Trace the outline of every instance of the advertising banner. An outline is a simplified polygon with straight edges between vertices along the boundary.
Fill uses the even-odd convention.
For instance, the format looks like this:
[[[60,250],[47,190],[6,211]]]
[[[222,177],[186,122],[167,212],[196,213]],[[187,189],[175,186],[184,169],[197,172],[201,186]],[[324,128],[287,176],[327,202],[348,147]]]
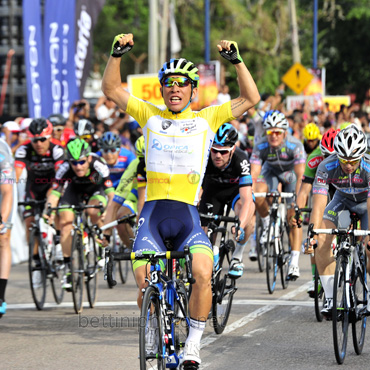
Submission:
[[[40,0],[23,0],[23,31],[25,50],[25,64],[27,84],[29,117],[33,118],[47,115],[47,105],[44,99],[47,95],[46,87],[47,85],[44,63],[44,58],[42,32]]]
[[[85,85],[90,69],[92,57],[92,32],[94,28],[101,10],[106,0],[76,0],[75,27],[75,33],[76,45],[75,49],[76,81],[78,87],[80,91],[80,95],[82,96]]]
[[[75,24],[74,20],[75,6],[75,0],[59,1],[61,0],[46,0],[45,5],[44,28],[45,64],[45,69],[48,82],[46,98],[46,103],[47,116],[53,113],[61,113],[67,118],[70,105],[81,97],[76,83],[75,72],[74,52],[75,48]]]

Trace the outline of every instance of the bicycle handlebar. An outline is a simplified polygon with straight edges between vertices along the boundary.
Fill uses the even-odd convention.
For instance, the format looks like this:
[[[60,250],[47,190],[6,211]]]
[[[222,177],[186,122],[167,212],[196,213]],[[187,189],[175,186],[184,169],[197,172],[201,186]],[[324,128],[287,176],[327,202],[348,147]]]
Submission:
[[[302,227],[301,223],[298,222],[300,217],[301,213],[311,213],[312,209],[313,208],[300,208],[296,205],[294,206],[295,216],[294,215],[295,219],[296,219],[298,228],[300,228]]]
[[[49,215],[52,211],[56,211],[62,209],[70,209],[78,211],[76,212],[81,212],[85,210],[86,209],[98,209],[102,210],[105,208],[104,207],[101,201],[99,204],[100,205],[90,205],[86,204],[74,205],[64,205],[53,207],[52,208],[50,204],[48,204],[48,213]]]
[[[240,224],[240,221],[238,217],[237,216],[233,217],[220,215],[209,215],[201,213],[200,212],[199,217],[204,219],[211,220],[223,221],[227,223],[229,223],[233,222],[237,224]]]
[[[295,193],[291,192],[280,192],[282,193],[276,192],[258,192],[253,194],[255,195],[253,196],[258,197],[276,197],[287,198],[291,198],[295,196]]]
[[[134,213],[130,213],[132,214],[126,215],[101,227],[99,229],[101,232],[105,230],[113,227],[123,223],[130,223],[135,217],[136,219],[136,214]]]
[[[41,200],[31,199],[30,200],[21,202],[18,202],[18,206],[22,206],[35,205],[40,205],[46,203],[46,198],[45,200]]]
[[[308,233],[309,237],[314,237],[312,236],[320,234],[339,235],[344,235],[363,236],[369,236],[370,234],[370,230],[363,230],[343,228],[329,229],[313,229],[313,224],[310,224],[308,229]]]

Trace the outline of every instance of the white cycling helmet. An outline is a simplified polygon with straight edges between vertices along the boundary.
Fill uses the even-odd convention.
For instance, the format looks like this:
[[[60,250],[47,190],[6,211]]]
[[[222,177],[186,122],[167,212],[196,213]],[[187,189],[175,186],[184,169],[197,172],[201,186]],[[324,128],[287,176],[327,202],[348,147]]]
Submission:
[[[364,132],[359,129],[356,125],[352,124],[343,130],[339,131],[334,141],[334,150],[339,158],[356,160],[361,158],[366,152],[367,148],[367,141]]]
[[[276,128],[282,129],[284,130],[288,130],[289,126],[289,124],[284,114],[279,111],[275,110],[271,110],[266,113],[264,117],[263,128],[265,130]]]

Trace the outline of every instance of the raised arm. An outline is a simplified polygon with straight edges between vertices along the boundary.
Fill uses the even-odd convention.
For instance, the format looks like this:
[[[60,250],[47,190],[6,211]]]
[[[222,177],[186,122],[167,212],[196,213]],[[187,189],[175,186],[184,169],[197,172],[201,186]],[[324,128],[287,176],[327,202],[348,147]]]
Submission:
[[[240,93],[239,97],[231,100],[231,107],[233,116],[238,117],[240,116],[249,109],[257,104],[260,100],[260,96],[256,85],[249,71],[243,61],[239,53],[237,43],[233,41],[222,40],[217,46],[221,56],[230,61],[235,66],[236,70]]]
[[[113,100],[121,109],[126,110],[130,94],[122,88],[121,83],[121,78],[120,67],[121,59],[122,55],[130,51],[134,44],[133,38],[133,34],[129,33],[130,34],[123,34],[117,35],[114,39],[112,47],[111,54],[104,72],[102,83],[102,90],[105,95],[109,98]]]

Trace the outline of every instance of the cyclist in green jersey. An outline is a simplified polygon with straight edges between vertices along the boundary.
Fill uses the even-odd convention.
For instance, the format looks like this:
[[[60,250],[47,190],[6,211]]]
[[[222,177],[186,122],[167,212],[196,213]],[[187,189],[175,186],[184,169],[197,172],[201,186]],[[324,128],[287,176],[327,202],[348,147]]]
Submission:
[[[340,130],[329,129],[323,136],[318,147],[311,153],[307,159],[305,170],[296,203],[299,208],[305,207],[310,193],[312,189],[312,185],[314,181],[317,169],[319,165],[324,159],[326,157],[333,153],[334,149],[333,146],[335,137]],[[293,280],[297,279],[299,276],[299,271],[298,262],[302,239],[302,228],[296,227],[302,223],[302,219],[296,220],[295,215],[294,208],[290,208],[288,211],[288,217],[290,226],[292,229],[291,236],[292,234],[292,250],[295,250],[298,255],[296,259],[291,261],[291,265],[296,265],[295,273]],[[315,269],[316,267],[313,256],[311,260],[313,279],[307,291],[310,296],[313,296]]]

